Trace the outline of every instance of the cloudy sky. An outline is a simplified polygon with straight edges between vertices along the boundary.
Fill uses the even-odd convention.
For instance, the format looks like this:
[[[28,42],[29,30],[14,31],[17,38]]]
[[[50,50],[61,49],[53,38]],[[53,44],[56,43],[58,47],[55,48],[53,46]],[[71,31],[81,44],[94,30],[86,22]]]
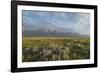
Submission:
[[[35,11],[23,10],[22,13],[22,29],[25,30],[34,30],[43,29],[41,28],[45,29],[49,29],[58,31],[57,27],[58,28],[59,28],[59,31],[63,31],[61,30],[60,29],[61,28],[66,29],[70,29],[68,31],[72,32],[76,32],[80,34],[85,34],[89,35],[90,33],[90,14],[86,13],[82,13],[68,12],[56,12],[50,11],[52,12],[48,11],[50,12],[42,11]]]

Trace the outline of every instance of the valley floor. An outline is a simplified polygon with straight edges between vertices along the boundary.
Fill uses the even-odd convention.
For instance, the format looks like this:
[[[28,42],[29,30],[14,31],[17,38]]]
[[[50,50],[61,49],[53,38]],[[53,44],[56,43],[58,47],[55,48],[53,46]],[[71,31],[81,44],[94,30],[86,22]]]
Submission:
[[[77,38],[61,37],[23,37],[22,44],[22,61],[25,62],[29,62],[44,61],[49,61],[64,60],[74,60],[85,59],[89,59],[90,57],[90,39],[88,38]]]

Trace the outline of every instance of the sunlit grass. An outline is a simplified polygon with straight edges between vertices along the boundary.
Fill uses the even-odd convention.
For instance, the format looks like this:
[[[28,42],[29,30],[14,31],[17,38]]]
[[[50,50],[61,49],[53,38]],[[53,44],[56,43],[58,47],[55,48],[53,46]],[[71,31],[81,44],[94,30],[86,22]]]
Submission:
[[[22,61],[24,62],[28,62],[41,61],[49,61],[64,60],[70,60],[85,59],[89,59],[90,57],[90,39],[88,38],[74,38],[58,37],[23,37],[22,46],[23,44],[22,49],[23,47],[22,53],[23,51],[22,55],[23,57]]]

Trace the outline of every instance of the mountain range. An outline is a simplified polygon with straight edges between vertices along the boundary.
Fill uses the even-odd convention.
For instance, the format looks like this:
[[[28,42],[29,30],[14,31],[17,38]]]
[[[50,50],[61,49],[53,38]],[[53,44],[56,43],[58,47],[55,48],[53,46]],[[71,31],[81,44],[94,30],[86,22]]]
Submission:
[[[22,34],[23,36],[34,37],[89,37],[89,36],[84,34],[84,35],[74,31],[73,29],[69,28],[60,27],[55,25],[56,26],[52,25],[48,24],[50,23],[44,23],[46,24],[38,25],[29,25],[25,24],[27,25],[24,24]]]

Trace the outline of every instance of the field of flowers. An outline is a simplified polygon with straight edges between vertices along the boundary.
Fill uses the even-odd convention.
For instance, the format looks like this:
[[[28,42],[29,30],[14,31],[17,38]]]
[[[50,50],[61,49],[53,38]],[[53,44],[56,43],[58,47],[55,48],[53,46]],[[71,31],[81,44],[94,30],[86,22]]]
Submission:
[[[90,39],[88,38],[71,38],[55,37],[56,38],[52,37],[46,37],[42,38],[36,37],[23,37],[22,44],[22,61],[25,62],[29,62],[44,61],[50,61],[65,60],[74,60],[85,59],[89,59],[90,57]]]

